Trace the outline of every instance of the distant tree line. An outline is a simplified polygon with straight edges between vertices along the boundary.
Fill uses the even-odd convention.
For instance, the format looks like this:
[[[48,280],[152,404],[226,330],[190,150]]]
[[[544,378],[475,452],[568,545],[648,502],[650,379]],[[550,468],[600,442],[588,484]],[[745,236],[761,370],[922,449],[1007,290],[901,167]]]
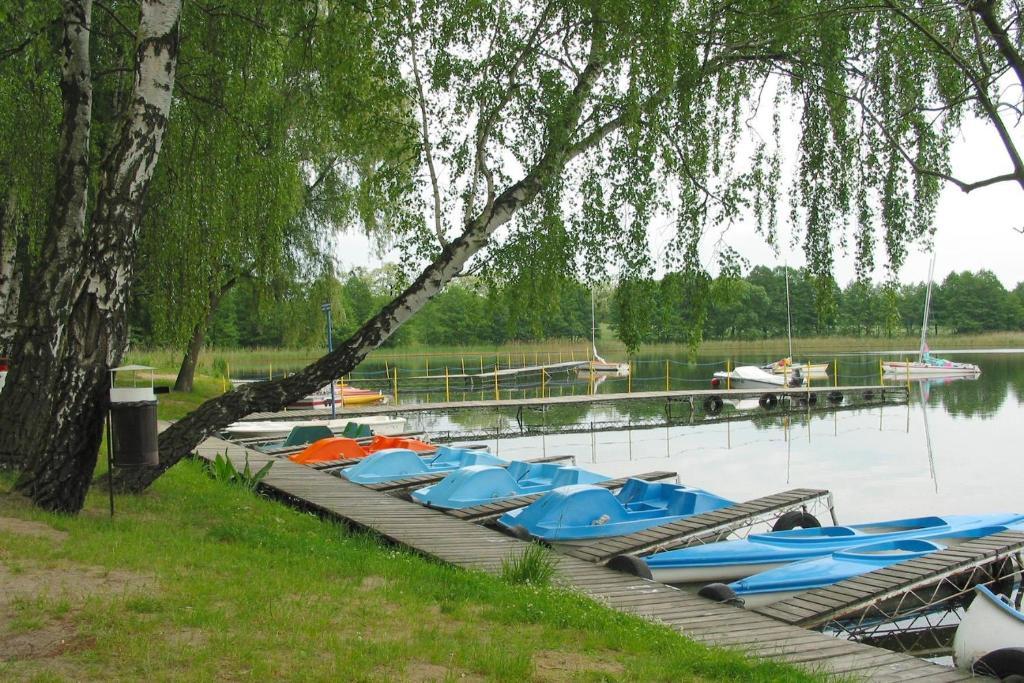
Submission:
[[[636,308],[636,302],[627,299],[642,299],[645,312],[638,330],[633,330],[640,342],[690,342],[697,338],[746,340],[785,337],[787,330],[786,269],[755,266],[746,276],[710,279],[705,282],[682,273],[669,273],[663,279],[619,285],[615,295],[613,324],[622,336],[625,316],[620,312]],[[855,280],[842,289],[834,282],[822,289],[804,269],[789,269],[789,297],[793,336],[892,336],[917,334],[921,327],[927,284],[880,285]],[[943,282],[933,284],[929,331],[959,334],[1024,329],[1024,282],[1008,291],[991,271],[950,273]],[[705,310],[687,304],[688,300],[706,300]],[[707,288],[707,297],[690,296],[700,287]]]
[[[663,279],[594,288],[599,339],[602,323],[618,333],[622,324],[621,312],[627,305],[641,310],[639,342],[688,343],[695,338],[749,340],[783,337],[787,334],[785,269],[756,266],[744,277],[723,277],[697,282],[681,273],[668,273]],[[325,342],[325,317],[320,304],[331,301],[335,339],[345,339],[392,297],[403,281],[396,267],[373,270],[357,269],[339,276],[330,275],[273,291],[244,280],[227,294],[208,330],[209,343],[217,347],[318,346]],[[448,286],[389,341],[390,346],[434,345],[450,346],[558,339],[588,339],[591,334],[590,287],[578,281],[566,280],[541,304],[526,302],[514,288],[490,285],[476,278],[464,278]],[[844,288],[833,285],[826,306],[821,305],[822,292],[803,269],[790,269],[790,304],[794,336],[881,336],[914,335],[921,329],[926,283],[886,286],[853,281]],[[933,287],[930,321],[931,333],[966,333],[1024,329],[1024,282],[1009,292],[990,271],[953,273]],[[135,308],[133,332],[137,343],[155,347],[162,343],[142,304]],[[706,311],[692,304],[696,287],[708,288]]]

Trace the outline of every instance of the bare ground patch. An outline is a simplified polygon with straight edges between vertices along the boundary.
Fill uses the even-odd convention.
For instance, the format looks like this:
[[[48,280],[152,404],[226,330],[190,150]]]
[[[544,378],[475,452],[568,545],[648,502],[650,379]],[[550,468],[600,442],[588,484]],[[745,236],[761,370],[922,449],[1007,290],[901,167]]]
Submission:
[[[55,542],[62,542],[67,539],[68,535],[66,532],[58,530],[42,522],[32,521],[9,517],[0,516],[0,533],[10,533],[51,540]]]
[[[580,674],[587,672],[602,674],[613,677],[623,676],[625,670],[622,664],[609,657],[573,652],[548,650],[535,652],[533,659],[538,679],[549,681],[559,681],[570,680]]]

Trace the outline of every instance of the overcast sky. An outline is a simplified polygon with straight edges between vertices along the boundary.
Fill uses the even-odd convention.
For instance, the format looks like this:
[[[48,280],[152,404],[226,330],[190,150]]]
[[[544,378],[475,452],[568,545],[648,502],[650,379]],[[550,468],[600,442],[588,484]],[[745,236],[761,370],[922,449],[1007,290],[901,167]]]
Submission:
[[[1024,235],[1014,230],[1024,228],[1024,190],[1014,183],[1004,183],[965,194],[950,184],[944,188],[937,212],[935,244],[936,258],[935,278],[939,283],[952,271],[989,269],[1009,288],[1024,280]],[[978,121],[968,124],[952,150],[952,164],[956,177],[969,181],[1009,171],[1010,165],[992,130]],[[803,265],[803,255],[799,248],[775,255],[751,226],[739,225],[730,229],[729,240],[754,265],[781,265],[785,260],[793,267]],[[349,233],[338,237],[336,254],[344,270],[357,266],[372,268],[397,259],[397,252],[392,251],[380,258],[373,250],[368,239],[360,235]],[[913,246],[900,275],[903,282],[923,281],[927,277],[929,256],[920,246]],[[837,253],[836,271],[837,279],[843,286],[854,277],[853,258]],[[654,221],[649,230],[652,252],[658,253],[669,229],[663,222]],[[712,246],[718,235],[708,235],[702,252],[706,263],[711,263]],[[876,279],[882,279],[884,254],[878,253]],[[788,243],[785,227],[780,227],[783,242]]]

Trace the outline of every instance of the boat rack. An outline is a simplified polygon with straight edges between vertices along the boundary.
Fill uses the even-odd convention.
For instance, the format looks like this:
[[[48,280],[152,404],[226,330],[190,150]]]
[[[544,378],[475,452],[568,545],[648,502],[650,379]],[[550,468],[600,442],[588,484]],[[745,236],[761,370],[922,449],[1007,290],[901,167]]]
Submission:
[[[901,654],[807,630],[765,615],[714,602],[693,594],[566,555],[556,555],[555,582],[619,611],[660,623],[698,642],[738,650],[754,657],[789,662],[814,672],[882,681],[898,681],[927,678],[931,681],[969,681],[972,675]],[[483,525],[471,523],[402,499],[371,490],[332,475],[211,436],[196,449],[196,457],[211,461],[222,453],[240,468],[246,459],[255,468],[274,461],[260,487],[281,494],[285,500],[315,509],[355,527],[366,529],[423,554],[457,566],[499,574],[510,559],[522,556],[530,544]]]
[[[480,523],[485,523],[495,520],[503,514],[512,510],[527,506],[542,497],[545,493],[536,493],[515,497],[496,502],[460,509],[446,510],[447,514],[458,519]],[[653,482],[671,480],[679,481],[677,472],[661,471],[655,471],[631,476],[630,478]],[[618,489],[625,485],[629,478],[618,478],[592,484],[594,486],[610,489]]]
[[[808,591],[789,599],[760,608],[754,611],[793,625],[824,631],[852,640],[875,642],[882,641],[918,652],[932,650],[940,653],[944,644],[940,634],[958,621],[958,614],[972,599],[975,585],[997,586],[999,591],[1009,593],[1024,567],[1024,532],[1004,531],[842,581],[829,587]]]
[[[765,524],[790,511],[809,512],[808,507],[824,507],[835,523],[834,501],[828,490],[799,488],[703,513],[634,533],[600,540],[584,545],[568,545],[558,548],[569,555],[588,561],[630,571],[644,570],[646,566],[635,561],[634,555],[714,542],[728,538],[743,537],[758,526]]]

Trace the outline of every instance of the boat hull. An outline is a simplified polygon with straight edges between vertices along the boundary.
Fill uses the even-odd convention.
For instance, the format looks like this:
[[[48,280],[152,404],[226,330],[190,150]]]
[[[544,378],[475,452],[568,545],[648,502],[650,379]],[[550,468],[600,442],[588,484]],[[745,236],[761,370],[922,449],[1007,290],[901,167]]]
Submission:
[[[890,362],[883,362],[884,374],[889,375],[897,379],[908,377],[912,378],[931,377],[969,377],[981,375],[978,366],[968,364],[955,364],[948,366],[932,366],[920,363]]]
[[[341,432],[349,422],[367,425],[377,434],[384,435],[394,435],[402,433],[406,426],[406,419],[399,417],[377,416],[367,416],[324,420],[274,421],[240,421],[228,426],[224,431],[236,438],[267,438],[268,440],[287,436],[294,426],[312,426],[325,425],[334,432]]]
[[[1001,600],[986,587],[978,586],[974,599],[963,617],[954,637],[953,656],[955,664],[961,668],[969,669],[977,659],[992,651],[1003,648],[1020,647],[1024,644],[1024,615]]]
[[[667,584],[705,584],[711,582],[731,582],[755,574],[784,566],[786,562],[765,562],[756,564],[723,566],[707,566],[649,567],[654,581]]]

